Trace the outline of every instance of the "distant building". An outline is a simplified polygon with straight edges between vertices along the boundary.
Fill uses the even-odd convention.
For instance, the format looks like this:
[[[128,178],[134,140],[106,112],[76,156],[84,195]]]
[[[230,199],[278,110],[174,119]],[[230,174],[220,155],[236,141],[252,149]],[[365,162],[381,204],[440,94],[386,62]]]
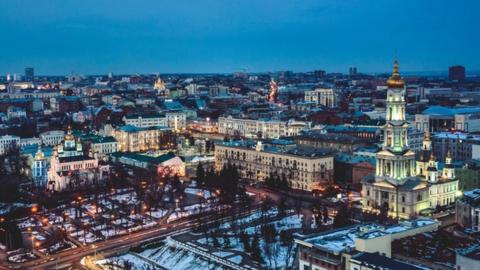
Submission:
[[[392,270],[425,270],[425,268],[405,263],[394,259],[379,255],[378,253],[360,253],[355,255],[350,258],[350,268],[347,270],[387,270],[385,269]]]
[[[297,136],[301,131],[310,129],[310,123],[301,121],[286,121],[266,119],[256,119],[234,118],[231,116],[226,117],[219,117],[218,122],[218,132],[221,134],[251,138],[262,138],[275,139],[284,136]]]
[[[118,143],[118,151],[123,152],[140,152],[152,150],[171,149],[175,144],[175,136],[170,128],[162,127],[156,127],[140,128],[130,125],[127,125],[116,128],[113,135]]]
[[[322,189],[333,181],[333,155],[316,150],[298,150],[294,144],[292,147],[281,145],[289,142],[281,140],[279,141],[274,141],[270,144],[266,143],[250,141],[239,141],[216,144],[215,149],[215,165],[217,170],[221,170],[224,164],[231,164],[237,167],[242,178],[245,178],[258,181],[263,181],[268,177],[275,175],[279,177],[284,175],[290,182],[292,188],[296,189],[309,190]]]
[[[455,65],[457,66],[453,66],[449,67],[449,79],[450,81],[454,81],[463,82],[465,79],[465,67],[460,65]]]
[[[317,89],[309,91],[305,91],[305,95],[304,98],[305,102],[312,102],[318,105],[321,105],[329,108],[333,108],[337,106],[337,95],[334,90],[335,89],[327,88],[317,88]]]
[[[359,224],[311,235],[299,235],[294,239],[298,246],[298,269],[346,270],[375,269],[393,269],[391,268],[371,268],[363,267],[356,268],[351,266],[360,265],[364,261],[359,253],[375,253],[388,258],[392,258],[392,242],[395,240],[418,234],[437,230],[440,225],[438,221],[427,219],[418,219],[401,222],[399,224],[385,227],[377,224]],[[410,268],[398,268],[398,270],[406,270]]]
[[[452,108],[440,106],[431,106],[425,110],[420,114],[415,115],[415,128],[422,131],[430,130],[431,132],[438,131],[450,131],[452,130],[470,132],[480,132],[480,107],[454,107]]]
[[[350,67],[349,70],[349,76],[356,76],[357,74],[357,68],[355,67]]]
[[[134,167],[137,167],[146,170],[153,170],[159,175],[165,176],[167,175],[172,176],[176,175],[181,176],[185,176],[185,164],[183,160],[172,152],[155,157],[134,153],[115,153],[111,155],[112,160],[119,163]]]
[[[467,270],[480,269],[480,247],[478,246],[474,246],[474,247],[463,250],[456,253],[456,263],[455,270]]]
[[[167,126],[166,120],[164,115],[158,114],[147,114],[143,115],[129,115],[124,117],[123,120],[126,126],[127,125],[131,125],[140,128],[144,128],[158,126]]]
[[[356,148],[366,146],[366,142],[363,140],[357,137],[345,134],[338,134],[324,133],[317,131],[307,131],[294,138],[299,146],[311,147],[318,149],[327,149],[332,151],[353,152]]]
[[[0,155],[2,155],[6,153],[10,148],[15,147],[19,147],[20,141],[20,137],[16,136],[8,135],[3,135],[5,136],[0,136]]]
[[[41,140],[43,145],[52,146],[56,146],[60,144],[63,140],[65,135],[65,132],[62,130],[50,130],[52,131],[47,131],[40,134],[40,138]]]
[[[473,232],[480,232],[480,189],[475,189],[473,190],[464,192],[463,197],[462,197],[456,201],[456,205],[455,218],[456,223],[460,225],[466,229]]]
[[[432,136],[433,147],[434,153],[436,157],[442,160],[445,159],[447,153],[449,152],[454,160],[459,161],[467,161],[473,158],[474,146],[480,145],[480,136],[462,132],[437,132]]]
[[[25,79],[26,81],[30,81],[30,82],[34,80],[34,68],[32,67],[26,67],[25,70]]]

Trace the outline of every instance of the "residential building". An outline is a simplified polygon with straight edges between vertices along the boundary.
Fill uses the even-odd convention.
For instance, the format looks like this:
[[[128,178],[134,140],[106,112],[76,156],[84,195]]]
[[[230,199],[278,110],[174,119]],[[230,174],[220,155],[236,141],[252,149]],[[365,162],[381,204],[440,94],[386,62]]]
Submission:
[[[366,146],[366,142],[360,138],[345,134],[326,133],[321,131],[312,131],[314,130],[301,133],[299,136],[295,137],[296,142],[300,146],[316,148],[321,149],[326,149],[334,151],[349,152],[353,152],[357,148],[361,147]]]
[[[450,66],[449,68],[448,77],[450,81],[454,81],[463,82],[465,79],[465,67],[460,65],[455,65],[457,66]]]
[[[408,264],[404,262],[383,256],[377,253],[368,253],[362,252],[351,257],[349,262],[350,266],[349,270],[387,270],[385,269],[392,270],[425,270],[425,268],[416,266],[414,265]]]
[[[425,110],[420,114],[415,115],[415,128],[422,131],[430,130],[431,132],[438,131],[452,131],[452,130],[468,132],[480,132],[480,107],[455,107],[431,106]]]
[[[358,265],[361,261],[355,261],[355,255],[360,252],[369,253],[375,253],[388,258],[392,258],[392,241],[417,234],[438,230],[439,222],[431,219],[417,219],[415,220],[408,220],[392,226],[383,226],[375,223],[369,224],[359,224],[311,235],[297,235],[295,241],[298,246],[298,269],[344,270],[349,269],[355,269],[350,266]],[[353,257],[353,264],[350,263]]]
[[[158,175],[165,176],[167,175],[172,176],[176,175],[181,176],[185,176],[185,163],[180,157],[171,152],[155,157],[140,154],[136,153],[115,153],[111,155],[112,160],[119,163],[134,167],[136,167],[147,170],[154,170]]]
[[[275,139],[284,136],[297,136],[301,131],[310,129],[310,123],[308,122],[289,120],[291,121],[285,121],[266,119],[256,119],[234,118],[230,116],[228,117],[219,117],[218,122],[218,132],[225,135],[238,136],[249,138],[254,138]]]
[[[20,137],[16,136],[8,135],[3,135],[5,136],[0,136],[0,155],[2,155],[6,153],[10,148],[15,147],[19,147],[20,141]]]
[[[292,188],[297,189],[308,190],[323,189],[326,185],[331,184],[333,177],[333,157],[331,154],[317,150],[302,150],[295,147],[286,147],[282,148],[283,141],[264,144],[260,141],[256,142],[248,140],[249,141],[238,141],[216,144],[215,149],[215,165],[217,170],[221,170],[224,164],[231,164],[237,167],[242,178],[250,179],[256,181],[264,181],[268,176],[276,175],[279,177],[283,175],[287,177],[290,182]]]
[[[52,146],[56,146],[60,144],[63,140],[65,135],[65,132],[62,130],[50,130],[52,131],[47,131],[40,134],[40,136],[39,136],[41,140],[43,145]]]
[[[114,129],[113,136],[118,143],[118,151],[123,152],[140,152],[152,150],[169,149],[175,145],[175,137],[170,128],[156,126],[145,128],[140,128],[130,125],[125,125]]]
[[[125,124],[125,125],[129,125],[134,126],[140,128],[144,128],[158,126],[167,126],[167,124],[165,116],[160,114],[146,114],[144,115],[129,115],[124,117],[123,120]]]
[[[480,189],[473,189],[475,190],[466,191],[461,198],[456,201],[455,218],[456,223],[468,230],[472,232],[480,232]]]
[[[438,132],[433,134],[432,140],[434,153],[437,158],[441,159],[445,159],[447,153],[450,152],[454,160],[461,161],[467,161],[473,158],[474,146],[480,145],[480,136],[462,132]]]
[[[312,102],[318,105],[321,105],[325,107],[332,108],[336,107],[337,105],[337,96],[334,89],[328,88],[319,88],[309,91],[305,91],[305,95],[304,98],[305,102]]]
[[[469,248],[465,250],[460,251],[456,253],[456,261],[455,270],[467,270],[480,269],[480,247],[478,246],[474,246],[471,248]]]

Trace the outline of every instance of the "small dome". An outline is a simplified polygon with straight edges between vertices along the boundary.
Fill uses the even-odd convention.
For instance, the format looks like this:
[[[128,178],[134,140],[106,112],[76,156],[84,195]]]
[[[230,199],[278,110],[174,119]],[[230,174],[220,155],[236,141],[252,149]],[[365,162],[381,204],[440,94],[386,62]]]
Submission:
[[[391,76],[390,77],[387,81],[387,86],[390,88],[404,88],[405,84],[404,80],[400,77],[398,63],[397,59],[396,61],[395,59],[393,71]]]

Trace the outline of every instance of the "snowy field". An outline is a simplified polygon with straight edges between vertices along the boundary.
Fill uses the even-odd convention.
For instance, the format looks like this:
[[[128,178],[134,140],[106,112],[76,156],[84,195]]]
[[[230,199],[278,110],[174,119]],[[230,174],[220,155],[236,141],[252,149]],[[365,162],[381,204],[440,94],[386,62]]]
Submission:
[[[114,268],[120,270],[125,264],[127,262],[131,264],[133,269],[143,270],[158,269],[161,267],[168,269],[183,270],[199,270],[226,269],[219,265],[208,261],[200,256],[193,254],[186,250],[177,247],[167,241],[159,243],[160,247],[148,248],[139,253],[129,253],[99,261],[96,264],[104,269],[112,269],[108,266],[117,265],[121,267]]]

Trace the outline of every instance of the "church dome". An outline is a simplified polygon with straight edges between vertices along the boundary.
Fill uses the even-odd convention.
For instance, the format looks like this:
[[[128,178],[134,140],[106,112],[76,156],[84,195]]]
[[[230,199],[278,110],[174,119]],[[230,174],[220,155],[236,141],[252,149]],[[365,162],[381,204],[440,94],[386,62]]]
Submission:
[[[398,62],[399,61],[395,60],[392,74],[388,80],[387,81],[387,86],[390,88],[404,88],[405,84],[404,80],[400,77],[399,71],[399,67]]]

